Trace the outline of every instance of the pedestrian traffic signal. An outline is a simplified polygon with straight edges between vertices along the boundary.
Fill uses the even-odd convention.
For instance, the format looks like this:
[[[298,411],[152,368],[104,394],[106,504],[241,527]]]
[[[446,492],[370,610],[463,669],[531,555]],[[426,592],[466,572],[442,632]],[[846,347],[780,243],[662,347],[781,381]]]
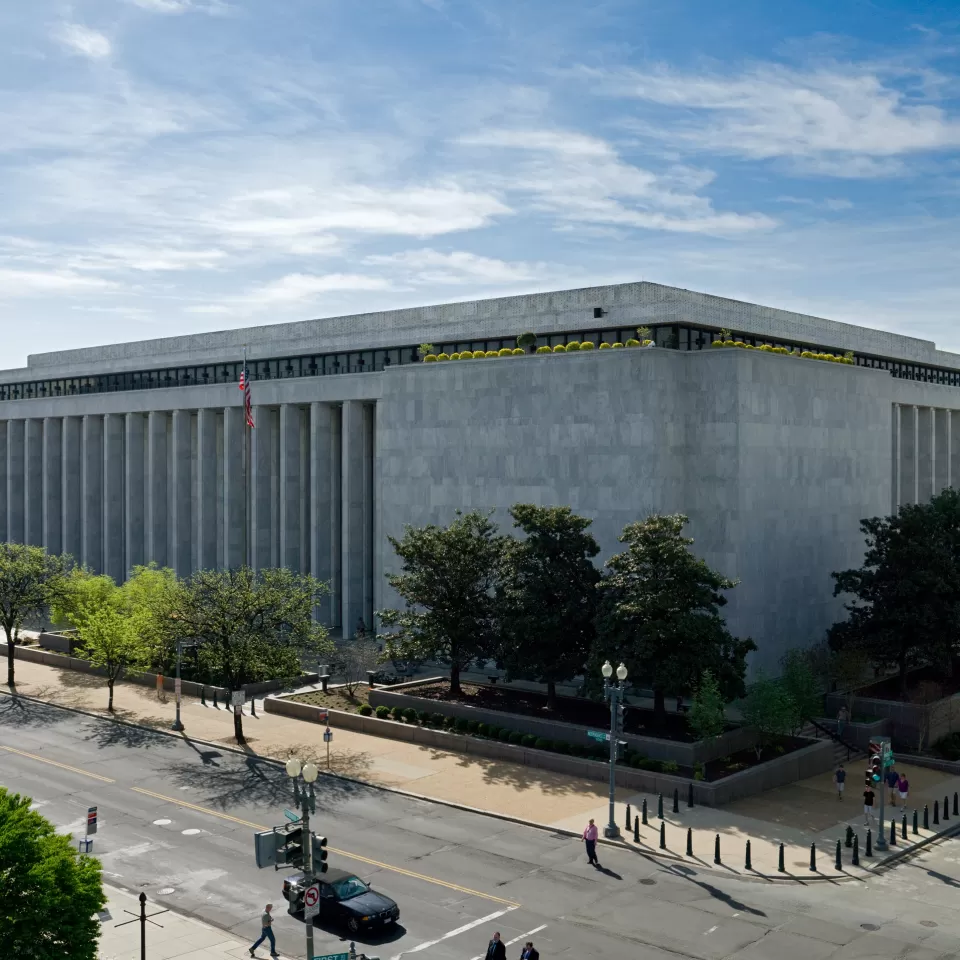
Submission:
[[[290,824],[283,831],[277,857],[278,863],[302,868],[304,863],[303,834],[303,826],[298,824]]]
[[[870,760],[870,765],[868,771],[870,778],[876,783],[880,783],[882,776],[882,768],[883,766],[881,756],[878,754],[874,754]]]
[[[314,872],[315,875],[326,873],[328,869],[327,859],[328,855],[327,849],[327,838],[323,836],[312,835],[312,849]]]
[[[625,706],[622,700],[618,701],[616,713],[617,717],[617,729],[620,733],[624,730]]]

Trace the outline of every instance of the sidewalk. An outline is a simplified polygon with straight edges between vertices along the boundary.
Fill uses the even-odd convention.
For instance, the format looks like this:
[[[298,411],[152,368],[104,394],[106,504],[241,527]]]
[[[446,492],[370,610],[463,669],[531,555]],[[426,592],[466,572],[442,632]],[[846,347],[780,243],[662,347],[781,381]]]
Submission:
[[[620,789],[617,793],[616,821],[625,834],[625,804],[631,804],[631,816],[639,815],[643,799],[647,800],[649,825],[640,829],[640,847],[644,852],[713,867],[715,835],[720,834],[722,864],[717,869],[744,876],[745,842],[750,838],[753,874],[785,878],[777,869],[779,844],[784,843],[786,876],[804,880],[816,876],[836,878],[835,847],[849,823],[860,836],[861,870],[850,868],[851,850],[842,849],[845,872],[863,875],[882,861],[878,853],[867,861],[861,797],[862,770],[853,764],[848,771],[846,800],[839,801],[828,773],[719,808],[687,808],[685,795],[680,797],[678,814],[672,813],[672,797],[664,797],[666,851],[661,851],[656,797]],[[579,833],[592,817],[602,829],[608,819],[607,784],[597,781],[580,780],[529,767],[336,729],[330,752],[330,771],[381,786]],[[17,661],[17,690],[27,696],[106,716],[107,689],[101,678],[24,661]],[[258,717],[243,716],[248,751],[264,757],[312,759],[327,770],[321,726],[265,713],[258,702]],[[933,770],[903,766],[911,783],[907,842],[900,838],[892,853],[960,823],[958,816],[933,827],[933,800],[942,801],[960,790],[960,779]],[[173,695],[160,702],[153,688],[120,682],[115,691],[116,718],[168,731],[174,719]],[[234,746],[232,713],[184,697],[181,712],[187,738]],[[687,827],[692,829],[694,862],[685,857]],[[817,874],[809,871],[810,843],[817,844]],[[922,830],[923,803],[930,804],[931,831]],[[912,835],[913,805],[920,810],[920,835]],[[633,848],[632,830],[624,839]],[[872,823],[874,843],[878,828]],[[889,838],[889,808],[886,829]]]
[[[146,916],[156,915],[153,921],[146,924],[147,957],[169,960],[223,960],[227,958],[249,958],[249,943],[242,942],[224,931],[171,911],[162,912],[165,908],[151,902],[146,903]],[[105,885],[103,889],[109,900],[105,909],[100,915],[101,929],[99,952],[100,960],[140,960],[140,906],[137,896]],[[261,949],[260,954],[263,958],[269,952]]]

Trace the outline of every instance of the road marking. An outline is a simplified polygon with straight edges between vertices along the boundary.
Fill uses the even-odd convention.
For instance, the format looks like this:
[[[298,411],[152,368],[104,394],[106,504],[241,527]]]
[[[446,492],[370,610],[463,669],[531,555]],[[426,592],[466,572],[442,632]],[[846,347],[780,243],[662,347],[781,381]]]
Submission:
[[[544,924],[505,942],[505,946],[509,946],[514,944],[546,929],[548,925]],[[485,955],[481,955],[471,959],[474,960],[484,960]]]
[[[423,942],[408,950],[403,951],[390,959],[399,960],[404,957],[430,948],[440,943],[498,918],[518,908],[518,904],[493,913],[466,924],[434,940]]]
[[[43,757],[8,746],[2,746],[0,748],[23,757],[28,758],[64,769],[71,772],[107,783],[115,783],[115,780],[78,768]]]
[[[328,847],[329,853],[368,864],[389,871],[443,887],[458,892],[506,905],[510,909],[515,909],[521,905],[512,901],[433,877],[411,871],[340,849]],[[258,831],[270,830],[270,827],[248,821],[180,799],[160,794],[143,788],[131,787],[133,791],[189,809],[252,828]]]
[[[707,931],[702,935],[708,935],[715,931],[717,929],[717,925],[714,925]]]

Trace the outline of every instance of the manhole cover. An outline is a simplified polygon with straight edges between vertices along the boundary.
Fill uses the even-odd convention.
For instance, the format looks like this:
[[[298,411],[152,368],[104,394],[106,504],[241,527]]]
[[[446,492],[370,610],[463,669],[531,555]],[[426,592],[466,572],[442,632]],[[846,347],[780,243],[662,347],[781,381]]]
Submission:
[[[918,922],[924,926],[933,928],[938,926],[938,923],[930,920],[922,920]]]
[[[175,892],[175,888],[166,887],[161,889],[157,891],[157,895],[162,896],[166,896],[171,895]]]
[[[199,829],[194,828],[190,828],[182,831],[182,835],[187,836],[194,836],[200,834],[202,831]]]
[[[861,923],[861,928],[868,931],[875,931],[879,930],[879,925],[870,923]]]
[[[655,885],[657,881],[653,879],[649,878],[645,878],[638,881],[643,885]]]
[[[158,819],[153,821],[153,825],[162,826],[170,825],[172,821],[169,819]]]

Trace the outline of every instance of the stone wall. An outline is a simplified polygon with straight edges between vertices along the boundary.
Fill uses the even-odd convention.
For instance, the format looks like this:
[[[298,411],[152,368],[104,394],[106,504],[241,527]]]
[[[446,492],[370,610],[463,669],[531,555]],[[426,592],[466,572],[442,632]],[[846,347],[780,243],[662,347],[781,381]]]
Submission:
[[[888,733],[896,750],[918,750],[922,731],[924,750],[947,734],[960,731],[960,693],[929,704],[922,704],[857,696],[855,706],[858,712],[884,719],[888,722]],[[829,694],[826,699],[827,713],[836,713],[846,702],[846,696],[838,694]]]

